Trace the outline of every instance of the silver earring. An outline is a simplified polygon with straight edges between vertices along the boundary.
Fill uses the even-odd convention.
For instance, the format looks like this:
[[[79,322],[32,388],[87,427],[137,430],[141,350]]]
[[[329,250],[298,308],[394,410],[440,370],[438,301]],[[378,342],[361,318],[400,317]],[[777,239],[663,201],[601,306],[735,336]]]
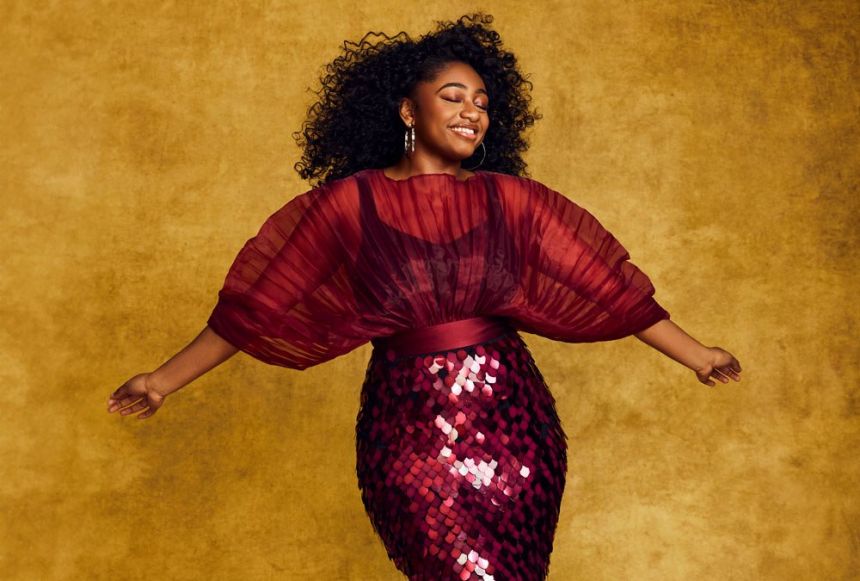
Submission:
[[[486,155],[486,148],[483,141],[479,144],[483,147],[483,156],[480,162],[475,166],[471,168],[464,168],[470,171],[475,169],[478,167],[480,167],[485,159]]]
[[[415,152],[415,135],[414,124],[412,124],[405,133],[404,138],[404,150],[408,156]]]

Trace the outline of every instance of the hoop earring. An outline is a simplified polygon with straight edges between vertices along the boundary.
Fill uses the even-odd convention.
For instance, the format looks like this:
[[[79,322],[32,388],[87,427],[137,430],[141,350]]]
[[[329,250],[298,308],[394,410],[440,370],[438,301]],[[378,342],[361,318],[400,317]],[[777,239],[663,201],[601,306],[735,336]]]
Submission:
[[[407,156],[411,156],[415,150],[415,137],[414,122],[407,130],[404,135],[404,150]]]
[[[463,168],[470,171],[476,169],[476,168],[481,166],[484,161],[486,157],[486,148],[483,141],[479,144],[483,147],[483,156],[480,162],[475,166],[471,168]]]

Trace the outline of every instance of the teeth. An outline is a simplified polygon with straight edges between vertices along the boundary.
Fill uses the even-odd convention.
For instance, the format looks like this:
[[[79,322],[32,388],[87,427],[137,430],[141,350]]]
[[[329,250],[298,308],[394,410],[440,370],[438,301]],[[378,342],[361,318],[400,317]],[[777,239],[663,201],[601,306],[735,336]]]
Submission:
[[[452,130],[462,133],[470,135],[474,135],[475,131],[473,129],[462,127],[453,127]]]

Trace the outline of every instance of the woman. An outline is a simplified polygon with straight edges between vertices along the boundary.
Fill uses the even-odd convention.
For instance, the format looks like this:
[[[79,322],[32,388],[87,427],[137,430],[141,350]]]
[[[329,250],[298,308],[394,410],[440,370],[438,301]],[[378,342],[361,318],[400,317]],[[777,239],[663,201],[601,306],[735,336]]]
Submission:
[[[306,126],[304,164],[296,164],[303,178],[325,178],[273,214],[242,248],[229,271],[205,330],[190,345],[152,373],[138,374],[110,395],[108,411],[151,417],[169,395],[240,350],[271,364],[300,370],[335,358],[371,341],[373,349],[363,385],[356,434],[358,484],[367,513],[396,567],[411,579],[544,579],[547,573],[566,475],[566,439],[550,392],[518,330],[570,343],[605,341],[633,335],[693,370],[706,385],[740,379],[740,363],[726,350],[701,345],[669,320],[669,313],[656,302],[650,279],[629,261],[629,253],[589,212],[541,183],[524,176],[522,131],[540,117],[528,110],[527,84],[512,54],[503,50],[498,34],[487,27],[493,17],[478,14],[445,24],[415,42],[402,34],[373,45],[364,40],[329,66],[321,101],[312,108],[312,122]]]

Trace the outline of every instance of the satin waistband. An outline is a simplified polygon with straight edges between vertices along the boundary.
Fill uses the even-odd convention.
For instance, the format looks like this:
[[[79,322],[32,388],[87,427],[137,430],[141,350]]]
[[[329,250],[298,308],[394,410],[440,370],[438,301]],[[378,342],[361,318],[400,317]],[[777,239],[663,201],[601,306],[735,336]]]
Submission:
[[[514,330],[503,318],[489,317],[472,317],[406,331],[389,336],[373,338],[371,342],[376,349],[385,350],[390,350],[399,355],[412,355],[435,352],[448,351],[482,342],[499,337]]]

